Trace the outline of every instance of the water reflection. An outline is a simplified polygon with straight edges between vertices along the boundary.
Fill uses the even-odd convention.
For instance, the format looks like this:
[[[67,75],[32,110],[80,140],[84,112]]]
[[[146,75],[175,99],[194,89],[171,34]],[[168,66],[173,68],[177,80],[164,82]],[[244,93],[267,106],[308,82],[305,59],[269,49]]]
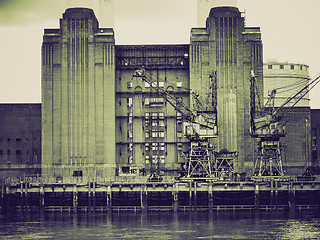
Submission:
[[[211,214],[207,212],[181,212],[176,214],[172,213],[123,213],[96,214],[48,213],[43,214],[35,213],[29,213],[13,214],[10,216],[2,216],[0,219],[0,239],[110,239],[210,239],[320,239],[320,218],[316,213],[304,212],[299,212],[292,218],[287,212],[280,212],[276,213],[264,212],[258,214],[247,212],[215,212]]]

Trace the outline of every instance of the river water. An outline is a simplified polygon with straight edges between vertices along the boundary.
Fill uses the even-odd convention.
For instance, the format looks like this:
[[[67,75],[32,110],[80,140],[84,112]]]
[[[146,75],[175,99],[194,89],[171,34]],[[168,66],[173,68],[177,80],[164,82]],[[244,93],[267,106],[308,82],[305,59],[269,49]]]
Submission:
[[[43,214],[35,213],[23,213],[0,216],[0,239],[61,239],[65,240],[70,239],[156,239],[162,240],[181,239],[185,240],[190,239],[320,239],[320,218],[319,213],[299,212],[292,216],[285,212],[272,213],[268,212],[259,213],[241,212],[221,212],[207,213],[209,212],[149,213],[111,213],[107,214],[100,213],[96,214],[80,213],[76,214],[68,213],[47,213]]]

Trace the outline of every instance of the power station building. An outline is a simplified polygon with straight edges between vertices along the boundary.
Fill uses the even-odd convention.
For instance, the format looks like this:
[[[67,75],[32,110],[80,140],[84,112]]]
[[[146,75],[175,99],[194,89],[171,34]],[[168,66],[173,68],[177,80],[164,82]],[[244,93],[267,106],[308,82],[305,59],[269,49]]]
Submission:
[[[260,28],[245,28],[244,19],[236,7],[219,7],[211,9],[204,28],[195,28],[191,29],[190,44],[184,45],[116,45],[113,29],[100,27],[92,9],[80,8],[67,9],[60,21],[60,29],[45,29],[42,48],[42,175],[47,176],[63,177],[70,176],[105,177],[138,171],[148,173],[151,161],[159,164],[161,171],[171,175],[176,175],[182,165],[186,163],[183,152],[188,150],[188,141],[183,134],[183,118],[174,107],[167,103],[166,96],[156,91],[140,78],[134,76],[135,70],[143,67],[153,84],[174,96],[177,101],[193,108],[193,99],[190,95],[190,91],[196,93],[203,105],[214,86],[216,92],[215,101],[217,112],[217,120],[218,136],[212,143],[215,152],[233,152],[236,171],[240,173],[251,169],[254,156],[254,143],[250,136],[250,73],[252,69],[256,75],[260,93],[263,94],[263,73],[262,46]],[[212,86],[210,75],[216,73],[216,85]]]
[[[210,148],[213,149],[215,159],[219,158],[230,161],[233,173],[246,173],[250,176],[253,172],[255,161],[259,159],[258,140],[250,136],[250,111],[252,102],[250,98],[251,70],[256,77],[257,89],[261,100],[268,97],[269,90],[278,89],[274,104],[277,108],[284,99],[291,95],[303,85],[308,83],[308,66],[301,64],[272,62],[262,63],[262,46],[260,29],[245,27],[244,18],[236,7],[217,7],[211,9],[204,28],[191,28],[190,44],[160,45],[116,45],[113,28],[100,28],[93,11],[86,8],[68,8],[60,21],[60,29],[45,29],[42,48],[42,104],[0,104],[0,177],[27,176],[41,174],[45,177],[70,177],[111,178],[115,176],[149,175],[155,165],[164,175],[177,176],[187,167],[190,150],[190,140],[185,134],[187,117],[201,105],[205,111],[209,109],[217,131],[215,137],[210,140]],[[307,166],[319,167],[320,125],[319,110],[310,109],[307,94],[298,105],[290,110],[284,118],[287,135],[279,140],[283,151],[282,162],[286,175],[301,175]],[[142,69],[149,82],[135,73]],[[183,113],[179,110],[182,105],[189,109]]]

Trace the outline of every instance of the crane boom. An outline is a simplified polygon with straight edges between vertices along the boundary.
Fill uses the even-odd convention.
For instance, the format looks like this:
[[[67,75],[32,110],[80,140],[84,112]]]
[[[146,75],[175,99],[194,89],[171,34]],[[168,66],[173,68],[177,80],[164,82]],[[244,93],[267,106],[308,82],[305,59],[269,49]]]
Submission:
[[[145,69],[140,69],[135,71],[133,77],[139,77],[149,84],[150,88],[154,89],[158,93],[165,96],[166,101],[186,119],[188,123],[185,124],[185,128],[186,132],[193,133],[198,137],[216,137],[217,133],[217,129],[216,122],[210,118],[205,115],[212,114],[216,115],[216,111],[206,109],[198,98],[194,92],[190,91],[192,97],[196,103],[198,109],[193,110],[181,100],[175,97],[174,95],[160,87],[151,80],[145,73]]]
[[[214,148],[210,141],[210,139],[217,137],[216,114],[216,84],[214,84],[216,79],[212,79],[216,76],[214,73],[210,75],[210,84],[214,85],[210,87],[211,93],[210,91],[205,107],[198,98],[197,94],[191,91],[190,94],[194,104],[192,109],[181,100],[181,98],[178,98],[169,91],[159,87],[157,83],[152,81],[149,76],[146,75],[144,69],[135,70],[133,77],[139,77],[147,83],[151,89],[155,90],[155,92],[161,96],[164,96],[165,100],[178,112],[180,113],[183,120],[183,135],[189,139],[190,151],[183,153],[183,155],[187,161],[186,166],[187,171],[186,176],[188,178],[211,178],[218,172],[217,168],[217,164],[215,161],[214,152]],[[156,176],[158,171],[151,167],[152,171],[151,176]]]
[[[281,111],[284,107],[288,107],[288,111],[289,110],[293,107],[307,94],[319,83],[320,79],[320,75],[317,76],[317,77],[308,84],[298,91],[298,92],[291,96],[286,99],[278,108],[273,111],[272,115],[275,116],[277,115],[279,111]]]

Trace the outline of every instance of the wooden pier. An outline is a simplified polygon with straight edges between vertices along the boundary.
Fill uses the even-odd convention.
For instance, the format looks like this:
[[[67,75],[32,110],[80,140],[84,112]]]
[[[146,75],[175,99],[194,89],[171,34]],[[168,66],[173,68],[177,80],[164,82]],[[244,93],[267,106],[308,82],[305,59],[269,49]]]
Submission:
[[[239,181],[207,181],[203,182],[191,181],[178,181],[174,179],[165,179],[161,182],[149,182],[145,179],[127,179],[123,178],[113,179],[77,179],[51,180],[39,178],[25,178],[21,179],[3,179],[1,190],[1,206],[2,212],[15,210],[28,211],[90,212],[127,211],[139,212],[152,211],[238,211],[242,210],[247,211],[320,210],[320,181],[299,181],[295,179],[267,178],[263,180]]]

